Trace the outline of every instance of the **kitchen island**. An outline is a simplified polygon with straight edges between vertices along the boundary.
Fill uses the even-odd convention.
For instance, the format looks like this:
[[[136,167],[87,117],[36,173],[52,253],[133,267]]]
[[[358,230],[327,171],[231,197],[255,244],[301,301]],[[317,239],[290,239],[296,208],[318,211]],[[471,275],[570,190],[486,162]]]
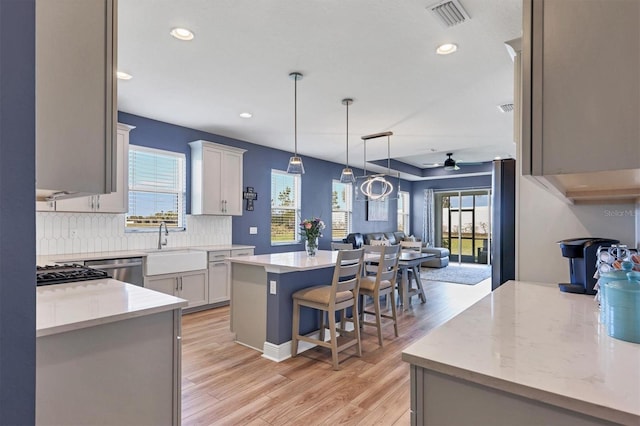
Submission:
[[[37,287],[36,304],[36,424],[180,424],[180,356],[181,308],[187,304],[185,300],[112,279],[99,279],[88,281]]]
[[[237,342],[262,352],[264,357],[276,361],[283,361],[291,356],[292,313],[293,309],[292,294],[301,289],[315,285],[327,285],[331,283],[338,252],[319,250],[315,257],[308,257],[304,251],[283,253],[278,253],[228,258],[231,263],[231,329],[236,335]],[[302,309],[301,314],[301,332],[306,333],[318,329],[318,318],[316,313],[309,309]],[[299,351],[307,350],[309,346],[300,343]]]
[[[411,364],[411,423],[415,425],[454,425],[477,424],[506,425],[545,424],[566,425],[622,424],[640,425],[640,345],[615,339],[608,336],[603,325],[599,323],[598,306],[591,296],[560,292],[555,284],[510,281],[465,311],[407,348],[402,355],[403,360]]]

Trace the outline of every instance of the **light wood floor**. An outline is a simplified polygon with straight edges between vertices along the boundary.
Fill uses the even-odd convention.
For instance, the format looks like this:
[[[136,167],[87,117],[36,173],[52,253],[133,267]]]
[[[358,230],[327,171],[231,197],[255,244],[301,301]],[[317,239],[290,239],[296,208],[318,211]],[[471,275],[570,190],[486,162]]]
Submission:
[[[361,358],[356,357],[352,348],[340,354],[341,371],[332,371],[330,351],[323,348],[315,348],[287,361],[276,363],[262,358],[260,353],[233,342],[233,336],[229,329],[229,308],[225,307],[186,315],[183,319],[182,398],[182,422],[186,425],[240,424],[245,425],[315,425],[319,424],[384,425],[409,425],[410,419],[409,366],[400,359],[402,350],[434,328],[456,315],[490,292],[491,284],[489,279],[474,286],[424,281],[427,302],[421,305],[415,296],[410,310],[399,312],[399,338],[395,337],[391,325],[383,331],[385,347],[378,347],[375,328],[365,327],[362,337],[363,353]]]

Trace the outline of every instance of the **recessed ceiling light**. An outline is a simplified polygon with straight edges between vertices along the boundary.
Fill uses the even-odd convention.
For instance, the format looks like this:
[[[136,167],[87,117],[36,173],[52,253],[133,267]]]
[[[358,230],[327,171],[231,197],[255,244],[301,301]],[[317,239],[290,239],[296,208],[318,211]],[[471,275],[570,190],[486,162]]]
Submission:
[[[187,41],[192,40],[194,37],[194,33],[189,30],[185,28],[173,28],[170,33],[173,37],[180,40]]]
[[[238,115],[242,118],[251,118],[252,116],[252,114],[248,112],[243,112]]]
[[[122,71],[117,71],[116,74],[118,79],[124,80],[128,80],[132,79],[132,75]]]
[[[494,160],[500,160],[503,158],[501,156],[498,156],[494,157]]]
[[[457,45],[453,43],[446,43],[441,45],[436,49],[436,53],[440,55],[447,55],[453,53],[457,50]]]

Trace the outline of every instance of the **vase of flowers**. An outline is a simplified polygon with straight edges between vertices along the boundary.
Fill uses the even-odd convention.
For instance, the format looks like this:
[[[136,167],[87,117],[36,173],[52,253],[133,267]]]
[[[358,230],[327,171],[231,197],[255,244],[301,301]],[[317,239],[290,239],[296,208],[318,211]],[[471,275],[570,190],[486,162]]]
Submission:
[[[311,257],[315,256],[318,248],[318,239],[322,236],[321,231],[325,229],[325,225],[323,221],[319,218],[316,217],[312,219],[307,219],[303,220],[300,224],[300,233],[302,238],[305,242],[305,250],[308,256]]]

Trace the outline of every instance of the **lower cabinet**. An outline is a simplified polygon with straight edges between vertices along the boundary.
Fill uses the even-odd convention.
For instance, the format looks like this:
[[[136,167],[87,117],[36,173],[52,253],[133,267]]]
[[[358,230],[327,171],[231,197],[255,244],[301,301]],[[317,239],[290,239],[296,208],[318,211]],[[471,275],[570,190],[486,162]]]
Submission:
[[[208,255],[209,264],[208,269],[209,275],[208,279],[209,295],[209,302],[210,304],[230,301],[231,296],[230,291],[230,267],[227,258],[230,257],[254,255],[254,248],[247,248],[245,249],[224,250],[210,251]]]
[[[187,309],[190,308],[204,305],[209,303],[209,289],[207,277],[207,270],[200,270],[174,274],[169,274],[144,277],[144,287],[160,292],[182,298],[188,301]]]

